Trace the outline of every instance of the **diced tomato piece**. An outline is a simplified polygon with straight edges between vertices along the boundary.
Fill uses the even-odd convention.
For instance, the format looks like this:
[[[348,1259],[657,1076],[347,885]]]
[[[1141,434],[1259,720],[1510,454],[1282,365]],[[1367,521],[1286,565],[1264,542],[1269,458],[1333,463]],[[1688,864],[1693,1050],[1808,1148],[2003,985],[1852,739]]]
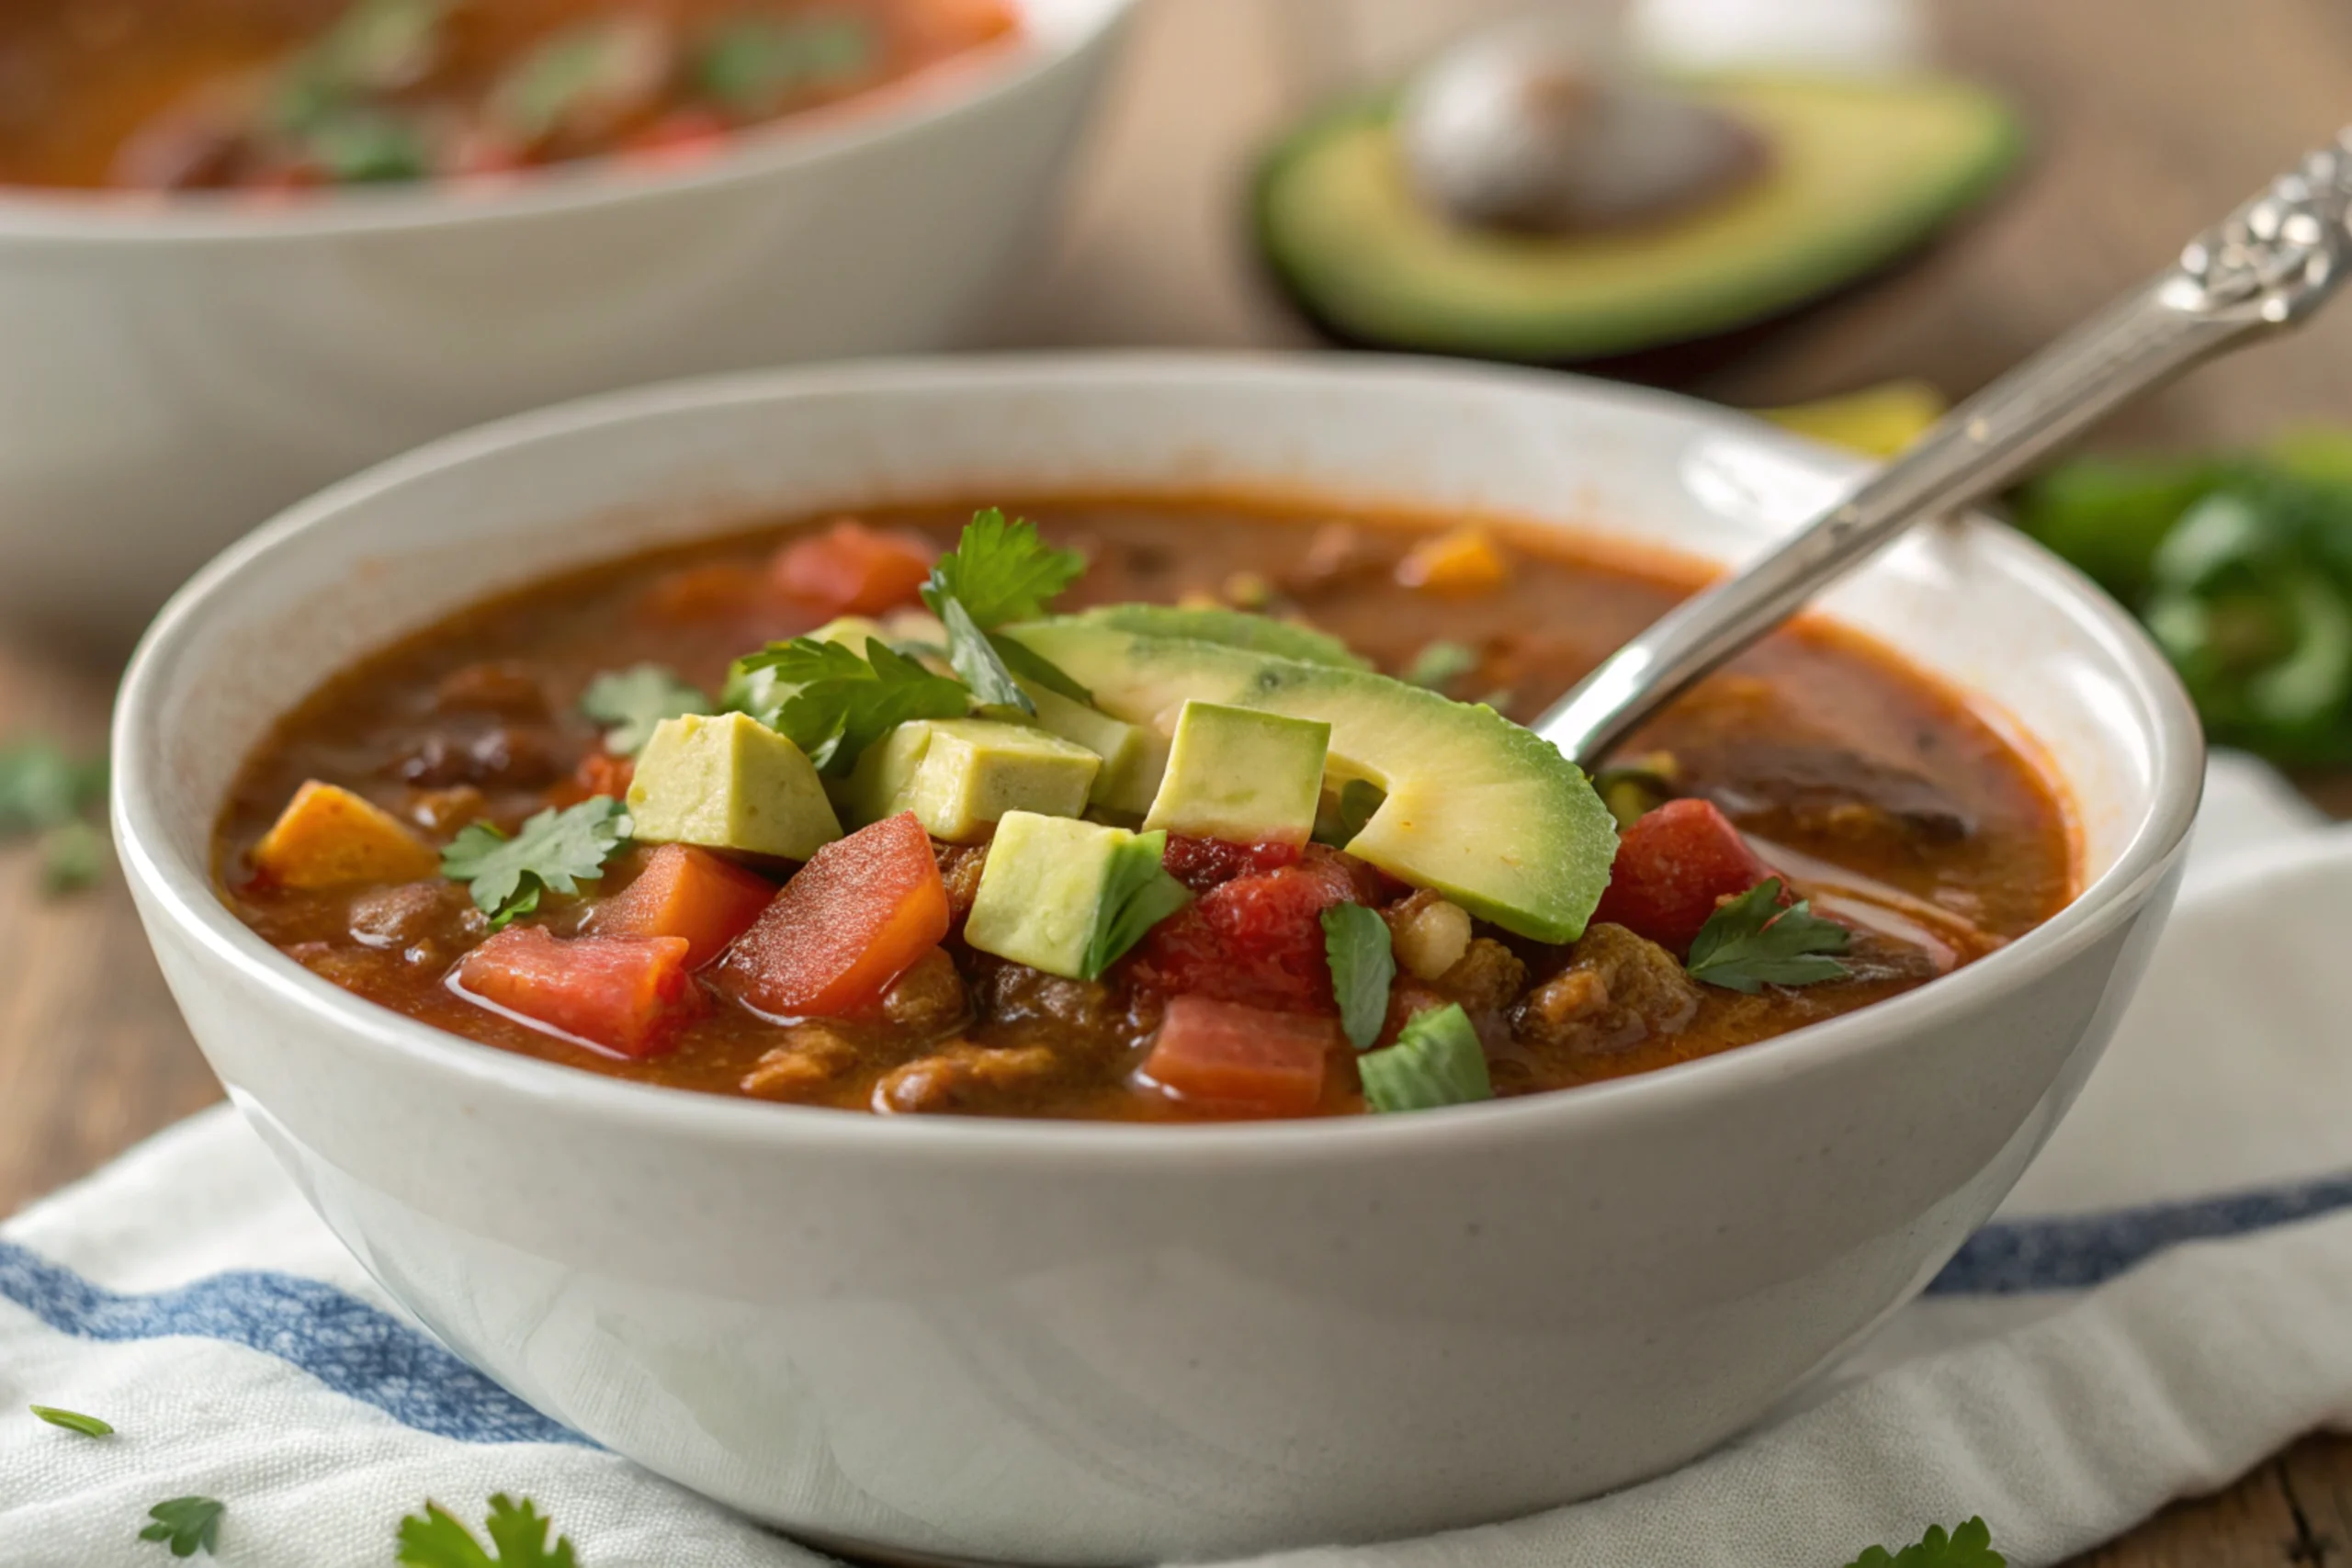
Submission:
[[[778,551],[772,576],[778,592],[831,615],[878,614],[914,604],[930,573],[936,550],[928,541],[910,536],[874,531],[853,520],[842,520],[821,535],[794,541]]]
[[[640,1058],[657,1055],[673,1044],[678,1032],[704,1010],[705,999],[688,972],[689,942],[680,937],[588,936],[562,940],[537,927],[512,927],[494,935],[467,955],[458,969],[458,986],[469,997],[627,1056]]]
[[[1295,1116],[1311,1113],[1320,1101],[1328,1057],[1340,1037],[1332,1021],[1233,1004],[1197,995],[1180,995],[1169,999],[1162,1024],[1142,1072],[1151,1080],[1183,1100],[1212,1103],[1229,1111],[1270,1116]]]
[[[702,848],[673,843],[653,851],[643,872],[620,893],[597,907],[590,920],[599,935],[679,937],[689,942],[688,967],[696,969],[718,956],[760,917],[776,895],[775,884]]]
[[[1242,845],[1215,839],[1170,834],[1167,840],[1162,862],[1164,869],[1195,894],[1204,894],[1241,875],[1270,872],[1296,863],[1301,858],[1301,846],[1270,840]]]
[[[605,795],[624,800],[633,781],[635,762],[631,758],[617,756],[600,749],[589,752],[583,757],[575,773],[575,779],[586,795]]]
[[[1724,898],[1736,897],[1775,874],[1715,805],[1698,798],[1673,799],[1644,815],[1622,833],[1610,883],[1593,919],[1620,925],[1682,954]]]
[[[775,1017],[838,1016],[873,1005],[892,981],[947,935],[950,915],[948,899],[927,832],[911,812],[889,818],[819,850],[729,951],[719,968],[720,983],[752,1008]]]
[[[1374,880],[1369,868],[1339,852],[1310,844],[1296,863],[1261,874],[1238,875],[1214,888],[1152,930],[1138,951],[1132,973],[1138,985],[1172,995],[1191,994],[1284,1012],[1330,1014],[1337,1010],[1319,916],[1326,909],[1340,903],[1371,903]]]

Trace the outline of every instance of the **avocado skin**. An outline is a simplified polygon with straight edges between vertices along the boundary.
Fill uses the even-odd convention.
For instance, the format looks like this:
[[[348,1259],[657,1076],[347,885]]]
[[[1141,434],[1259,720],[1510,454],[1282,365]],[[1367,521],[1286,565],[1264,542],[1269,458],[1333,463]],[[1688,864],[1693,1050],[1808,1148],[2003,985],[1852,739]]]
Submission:
[[[1334,143],[1386,128],[1395,95],[1355,98],[1313,119],[1279,143],[1260,164],[1250,203],[1258,256],[1270,276],[1312,326],[1340,344],[1577,367],[1665,385],[1720,367],[1798,315],[1893,267],[2001,186],[2027,147],[2020,121],[1993,95],[1945,78],[1920,77],[1883,85],[1794,77],[1741,76],[1693,82],[1691,91],[1739,115],[1774,143],[1778,157],[1792,106],[1844,104],[1857,120],[1940,113],[1956,140],[1893,192],[1877,191],[1870,220],[1844,222],[1842,233],[1799,231],[1765,246],[1722,252],[1722,265],[1682,272],[1653,299],[1581,299],[1569,288],[1540,306],[1511,313],[1477,298],[1477,280],[1455,276],[1434,288],[1395,265],[1402,226],[1362,223],[1340,243],[1308,245],[1290,237],[1284,206]],[[1630,250],[1645,246],[1663,264],[1680,265],[1701,243],[1681,232],[1747,198],[1738,192],[1647,233],[1603,237]],[[1460,254],[1538,253],[1547,242],[1464,234]],[[1564,259],[1590,248],[1573,240],[1550,242]]]

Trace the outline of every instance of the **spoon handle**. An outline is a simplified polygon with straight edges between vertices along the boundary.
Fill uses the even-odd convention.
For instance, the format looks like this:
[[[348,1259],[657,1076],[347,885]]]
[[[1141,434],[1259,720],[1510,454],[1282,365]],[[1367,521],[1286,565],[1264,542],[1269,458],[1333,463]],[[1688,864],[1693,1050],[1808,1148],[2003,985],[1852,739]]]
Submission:
[[[1619,649],[1532,726],[1578,764],[1589,767],[1666,704],[1788,618],[1821,589],[1923,518],[1946,515],[1998,490],[2051,450],[2130,400],[2201,360],[2301,322],[2327,299],[2352,269],[2352,128],[2188,246],[2176,265],[2015,368],[1959,406],[1888,466],[1763,558],[1676,608]]]

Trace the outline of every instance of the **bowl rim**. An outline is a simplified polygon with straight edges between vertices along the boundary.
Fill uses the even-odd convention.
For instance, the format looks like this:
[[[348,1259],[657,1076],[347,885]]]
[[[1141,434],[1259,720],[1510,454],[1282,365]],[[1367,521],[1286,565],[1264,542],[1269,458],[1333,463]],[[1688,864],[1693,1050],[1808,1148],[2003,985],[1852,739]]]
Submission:
[[[632,1123],[741,1150],[775,1146],[921,1160],[1233,1168],[1237,1157],[1278,1166],[1377,1152],[1384,1157],[1443,1156],[1471,1147],[1560,1137],[1613,1117],[1668,1116],[1766,1084],[1826,1074],[1916,1032],[1951,1023],[2062,967],[2140,908],[2177,867],[2202,794],[2204,745],[2196,712],[2172,669],[2123,609],[2043,547],[1978,513],[1960,523],[2005,573],[2051,599],[2104,648],[2154,722],[2147,736],[2151,795],[2114,863],[2047,922],[1986,957],[1909,992],[1755,1044],[1601,1083],[1406,1116],[1169,1124],[978,1117],[895,1117],[746,1100],[619,1079],[478,1043],[353,995],[286,957],[235,917],[212,886],[209,854],[194,864],[169,849],[161,808],[168,776],[148,738],[164,733],[157,695],[187,644],[208,631],[231,584],[278,549],[406,483],[539,442],[670,416],[836,391],[1107,388],[1141,383],[1286,382],[1302,392],[1353,382],[1516,388],[1590,403],[1631,402],[1700,431],[1749,439],[1827,479],[1852,479],[1870,465],[1737,412],[1659,391],[1533,370],[1395,356],[1140,351],[851,362],[687,379],[578,400],[459,432],[368,469],[290,507],[216,558],[176,593],[148,629],[129,664],[114,709],[110,819],[123,866],[150,923],[164,922],[240,985],[270,993],[342,1048],[387,1054],[444,1077],[452,1094],[469,1089],[578,1115]]]
[[[527,177],[435,178],[390,187],[336,190],[317,198],[278,206],[240,200],[233,192],[159,197],[105,189],[0,186],[0,245],[76,244],[113,248],[171,243],[247,243],[302,240],[514,222],[759,182],[955,123],[1066,68],[1112,38],[1142,0],[1064,0],[1074,15],[1050,30],[1038,28],[941,60],[840,102],[744,128],[714,156],[675,165],[605,154],[532,171]],[[1035,0],[1018,0],[1025,19]]]

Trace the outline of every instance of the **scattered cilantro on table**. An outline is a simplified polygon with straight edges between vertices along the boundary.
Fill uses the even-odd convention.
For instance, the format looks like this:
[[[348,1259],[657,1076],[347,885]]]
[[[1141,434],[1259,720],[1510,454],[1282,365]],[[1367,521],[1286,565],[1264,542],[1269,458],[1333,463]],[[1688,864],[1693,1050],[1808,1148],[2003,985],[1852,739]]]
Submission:
[[[1783,909],[1779,904],[1783,884],[1771,877],[1716,909],[1693,940],[1686,966],[1693,979],[1746,994],[1757,993],[1764,984],[1800,986],[1846,977],[1851,971],[1833,955],[1847,951],[1852,933],[1843,925],[1811,914],[1809,902],[1802,899]]]
[[[1097,926],[1088,944],[1082,965],[1084,978],[1096,978],[1159,922],[1192,901],[1192,892],[1164,869],[1165,830],[1137,834],[1118,846],[1107,865]]]
[[[1360,1055],[1357,1063],[1366,1103],[1373,1111],[1385,1113],[1431,1109],[1492,1099],[1492,1086],[1483,1045],[1464,1010],[1456,1003],[1419,1012],[1407,1024],[1393,1045]]]
[[[916,719],[961,717],[968,712],[973,696],[959,681],[939,674],[877,638],[868,638],[865,656],[839,644],[802,637],[739,660],[731,685],[738,694],[756,694],[744,711],[790,739],[820,772],[837,777],[848,774],[861,752],[901,723]]]
[[[73,1411],[38,1404],[28,1405],[31,1414],[51,1425],[94,1438],[111,1436],[116,1428],[101,1418]]]
[[[108,843],[102,829],[88,816],[104,805],[108,770],[104,758],[77,758],[47,738],[28,737],[0,748],[0,837],[37,837],[42,889],[52,897],[88,886],[103,874]]]
[[[1320,918],[1344,1033],[1359,1051],[1370,1049],[1385,1027],[1395,967],[1390,928],[1378,912],[1360,905],[1341,904],[1324,910]]]
[[[407,1568],[578,1568],[570,1539],[559,1536],[550,1549],[547,1540],[553,1522],[537,1512],[529,1498],[518,1503],[503,1494],[492,1496],[485,1530],[496,1555],[486,1550],[468,1528],[435,1503],[426,1502],[424,1515],[403,1517],[399,1528],[397,1562]]]
[[[1076,702],[1091,702],[1091,694],[1058,668],[1011,637],[995,635],[1000,626],[1042,616],[1047,604],[1084,572],[1086,562],[1079,552],[1047,546],[1029,520],[1008,521],[999,509],[978,512],[961,536],[957,548],[939,558],[922,592],[923,601],[947,629],[949,661],[982,706],[1006,706],[1034,715],[1035,704],[1015,682],[1017,676]]]
[[[594,795],[563,810],[549,808],[531,817],[512,838],[484,821],[468,824],[443,851],[442,870],[447,878],[467,883],[475,905],[491,918],[493,930],[537,909],[543,893],[574,894],[580,883],[599,880],[608,859],[628,838],[629,823],[622,803],[607,795]]]
[[[708,696],[663,666],[642,662],[623,671],[601,673],[582,692],[578,706],[584,716],[608,727],[604,737],[606,749],[616,755],[633,756],[642,750],[662,720],[711,712]]]
[[[1992,1550],[1989,1529],[1981,1517],[1973,1517],[1949,1533],[1940,1526],[1929,1528],[1920,1541],[1892,1553],[1883,1547],[1871,1547],[1846,1568],[2006,1568],[2006,1558]]]
[[[219,1500],[199,1496],[185,1496],[158,1503],[148,1513],[153,1521],[140,1531],[140,1540],[166,1543],[173,1557],[188,1558],[200,1548],[209,1555],[217,1555],[217,1537],[227,1506]]]

